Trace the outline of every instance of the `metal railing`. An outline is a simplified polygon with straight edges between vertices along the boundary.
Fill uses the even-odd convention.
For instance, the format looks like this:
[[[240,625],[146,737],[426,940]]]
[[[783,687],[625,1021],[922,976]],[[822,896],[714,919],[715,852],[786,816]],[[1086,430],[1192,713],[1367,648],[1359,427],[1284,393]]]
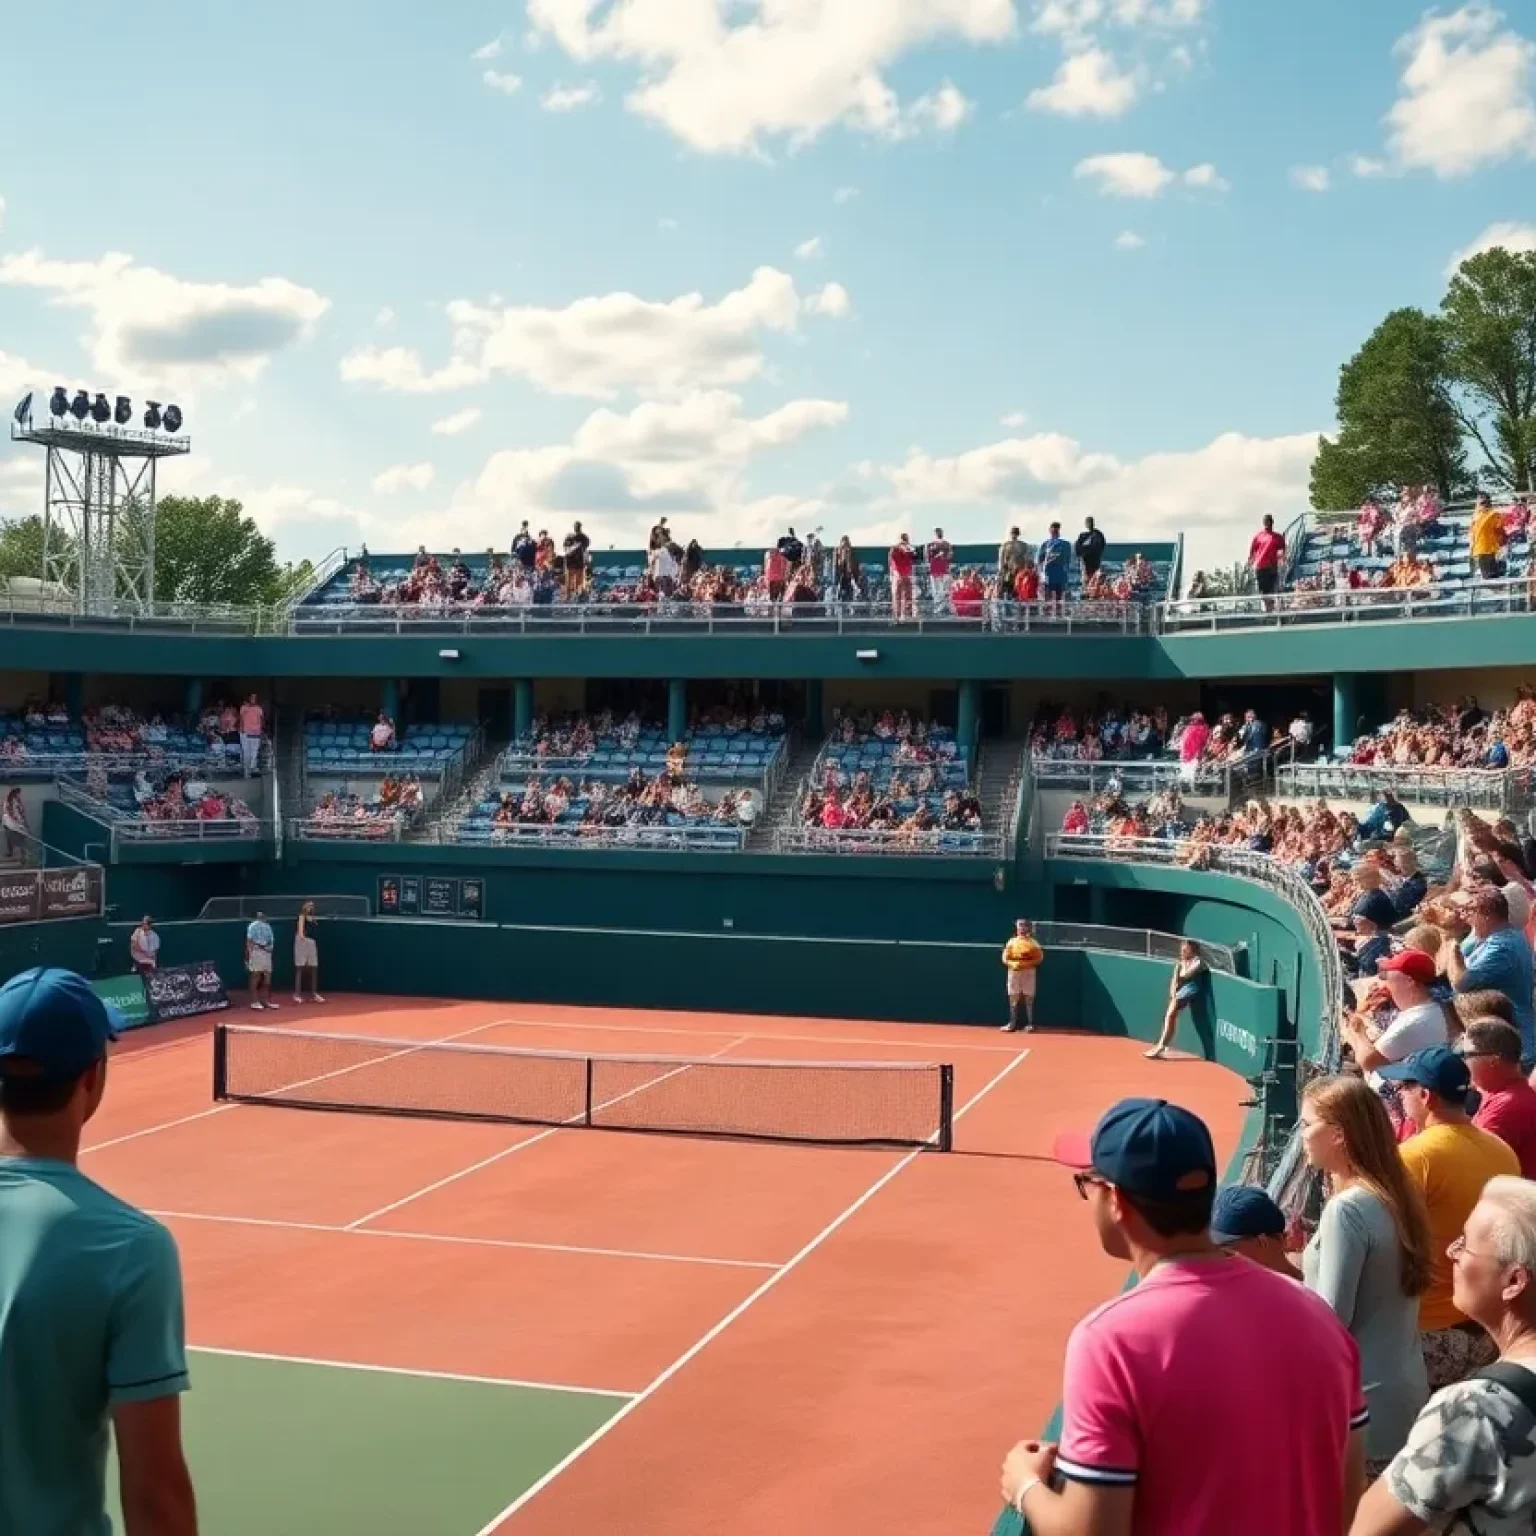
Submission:
[[[983,857],[1001,860],[1005,855],[1005,837],[998,831],[969,831],[893,829],[831,829],[815,827],[778,828],[774,835],[774,852],[782,854],[843,853],[901,856]]]
[[[606,773],[606,782],[617,782],[612,775],[629,773],[632,763],[599,765],[590,757],[555,758],[521,751],[514,745],[504,750],[497,762],[498,778],[505,780],[524,780],[534,777],[564,777],[574,780],[588,780]],[[685,777],[693,782],[719,784],[748,784],[766,793],[770,792],[770,779],[775,785],[782,777],[789,754],[789,738],[786,734],[762,739],[779,743],[779,749],[760,774],[749,772],[743,767],[727,768],[703,762],[691,752],[685,762]],[[641,768],[647,779],[656,777],[655,771]]]
[[[409,819],[405,812],[399,811],[387,816],[372,816],[360,819],[318,820],[313,813],[308,818],[290,818],[287,824],[288,835],[296,841],[343,841],[400,842]]]
[[[616,827],[592,823],[514,823],[508,826],[490,826],[483,835],[467,835],[459,824],[443,822],[428,829],[428,841],[466,846],[519,847],[549,847],[591,849],[650,849],[736,852],[743,847],[749,828],[721,823],[681,826],[630,824]]]
[[[1105,950],[1174,963],[1180,959],[1180,946],[1186,941],[1182,936],[1150,930],[1097,925],[1041,921],[1032,925],[1035,938],[1044,948]],[[1192,941],[1209,969],[1236,975],[1238,948],[1201,941]]]
[[[30,753],[23,758],[0,754],[0,779],[54,778],[64,774],[85,774],[99,769],[108,773],[125,773],[173,771],[183,775],[196,774],[210,779],[243,778],[239,748],[228,748],[221,743],[217,751],[210,748],[207,752],[157,751],[150,746],[131,752],[68,752]],[[263,742],[259,762],[262,767],[270,765],[270,743]]]
[[[370,605],[318,605],[293,609],[288,633],[307,635],[342,634],[559,634],[667,633],[804,634],[882,632],[963,634],[981,632],[1087,634],[1136,634],[1150,632],[1151,603],[1071,600],[1062,604],[1022,603],[990,598],[978,601],[975,612],[958,613],[929,601],[916,603],[913,617],[896,618],[890,603],[820,601],[755,610],[745,605],[690,603],[584,603],[446,608]]]
[[[1117,780],[1128,794],[1144,794],[1175,787],[1185,791],[1230,797],[1234,775],[1251,777],[1255,766],[1262,764],[1262,756],[1240,762],[1203,762],[1186,765],[1177,760],[1127,760],[1105,759],[1089,761],[1033,756],[1030,764],[1038,789],[1080,789],[1096,794],[1106,789],[1111,780]]]
[[[1276,770],[1276,791],[1278,795],[1307,799],[1331,796],[1368,800],[1379,790],[1389,790],[1402,801],[1439,807],[1472,807],[1510,812],[1531,803],[1532,769],[1489,769],[1386,766],[1319,761],[1315,763],[1289,763]]]
[[[197,818],[161,819],[150,820],[129,815],[121,809],[97,798],[67,780],[59,779],[55,786],[58,799],[99,823],[107,831],[111,860],[116,861],[119,845],[187,841],[200,843],[242,841],[271,841],[275,835],[272,821],[255,818],[226,818],[217,820]]]
[[[82,610],[77,595],[70,593],[0,591],[0,625],[122,630],[171,631],[204,634],[254,634],[262,631],[264,609],[231,604],[147,603],[119,601]]]
[[[1153,622],[1161,633],[1175,633],[1339,623],[1487,617],[1533,611],[1532,580],[1524,577],[1491,581],[1477,579],[1398,589],[1289,589],[1267,596],[1254,594],[1169,601],[1160,606]]]

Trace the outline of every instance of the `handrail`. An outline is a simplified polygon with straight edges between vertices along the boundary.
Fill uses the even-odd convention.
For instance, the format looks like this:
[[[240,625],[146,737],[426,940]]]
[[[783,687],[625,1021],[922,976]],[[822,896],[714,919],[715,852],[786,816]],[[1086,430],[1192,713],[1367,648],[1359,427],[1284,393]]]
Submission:
[[[1405,588],[1286,589],[1269,596],[1257,594],[1175,600],[1160,604],[1154,619],[1158,631],[1165,633],[1296,626],[1306,624],[1373,622],[1435,618],[1470,618],[1532,612],[1532,579],[1523,577],[1489,581],[1481,579]]]
[[[799,854],[833,852],[905,856],[984,857],[999,859],[1004,858],[1004,840],[1001,833],[994,831],[952,831],[940,829],[921,830],[837,829],[794,827],[776,829],[774,836],[774,852],[782,854]]]
[[[709,850],[735,852],[743,847],[748,829],[743,826],[715,823],[680,826],[629,824],[617,827],[590,823],[515,823],[509,826],[488,828],[484,837],[466,837],[458,825],[444,822],[427,829],[425,840],[437,843],[493,847],[519,844],[588,849],[611,848],[633,849],[637,847],[665,849],[688,847]]]
[[[273,835],[271,821],[258,818],[224,818],[217,820],[194,818],[143,820],[135,818],[64,779],[59,779],[55,786],[58,799],[110,829],[113,857],[119,842],[186,841],[270,840]]]
[[[1386,789],[1403,800],[1449,807],[1474,807],[1507,811],[1529,802],[1534,772],[1529,768],[1485,769],[1453,767],[1404,766],[1323,761],[1312,763],[1290,763],[1276,769],[1276,794],[1299,798],[1356,795],[1367,797]]]

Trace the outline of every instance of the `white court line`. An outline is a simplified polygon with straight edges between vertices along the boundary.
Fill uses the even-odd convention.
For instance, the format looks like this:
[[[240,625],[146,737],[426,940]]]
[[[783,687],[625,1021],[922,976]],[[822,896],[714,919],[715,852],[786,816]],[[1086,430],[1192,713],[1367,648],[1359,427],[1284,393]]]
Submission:
[[[308,1366],[491,1386],[522,1388],[544,1391],[631,1400],[635,1394],[627,1391],[513,1378],[475,1375],[348,1361],[194,1345],[188,1345],[189,1353],[294,1365]]]
[[[99,1151],[183,1125],[201,1120],[246,1106],[229,1101],[81,1148],[81,1155]],[[411,1050],[454,1041],[501,1025],[519,1022],[512,1018],[499,1018],[449,1035],[412,1044]],[[302,1087],[356,1070],[362,1065],[377,1065],[379,1060],[393,1059],[387,1056],[367,1063],[362,1063],[298,1082],[284,1085],[280,1092]],[[410,1054],[403,1050],[395,1055]]]
[[[806,1033],[765,1033],[754,1030],[741,1038],[756,1040],[882,1046],[913,1050],[961,1050],[1010,1055],[1016,1054],[1011,1046],[971,1043],[963,1041],[852,1037]],[[515,1017],[496,1022],[509,1025],[582,1032],[613,1032],[711,1037],[723,1037],[734,1032],[720,1029],[673,1026],[607,1023],[596,1020],[581,1022]],[[930,1026],[913,1027],[942,1027],[958,1035],[968,1029],[994,1026]],[[762,1016],[764,1023],[772,1016]],[[663,1016],[677,1017],[676,1013]]]
[[[354,1230],[495,1163],[503,1158],[554,1136],[559,1130],[579,1125],[586,1115],[584,1111],[557,1126],[552,1126],[437,1181],[346,1224],[346,1230]],[[698,1062],[689,1061],[608,1100],[591,1106],[594,1111],[611,1107],[688,1070]],[[737,1035],[704,1060],[714,1060],[723,1056],[733,1047],[753,1038],[749,1035]]]
[[[878,1193],[929,1148],[916,1147],[904,1155],[795,1254],[621,1408],[615,1414],[480,1529],[475,1536],[490,1536],[636,1409],[647,1401],[688,1363],[820,1247]],[[1020,1051],[952,1115],[957,1122],[1023,1062],[1030,1053],[1028,1048]]]
[[[778,1261],[761,1261],[568,1244],[391,1229],[368,1228],[270,1218],[152,1209],[144,1213],[158,1219],[246,1226],[350,1236],[388,1238],[512,1250],[519,1250],[733,1268],[771,1270],[780,1267]]]

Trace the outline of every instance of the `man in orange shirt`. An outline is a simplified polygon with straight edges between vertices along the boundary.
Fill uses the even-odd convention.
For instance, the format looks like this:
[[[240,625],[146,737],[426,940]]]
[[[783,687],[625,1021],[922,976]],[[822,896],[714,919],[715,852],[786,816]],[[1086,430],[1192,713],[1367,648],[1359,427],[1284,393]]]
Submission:
[[[1043,950],[1033,935],[1032,925],[1021,917],[1016,922],[1014,935],[1007,942],[1002,953],[1002,960],[1006,970],[1009,1022],[1002,1027],[1005,1032],[1028,1031],[1033,1028],[1032,1010],[1036,991],[1037,971],[1044,958]]]
[[[264,728],[264,714],[257,695],[254,691],[240,708],[238,717],[240,742],[245,778],[256,777],[258,770],[260,750]]]

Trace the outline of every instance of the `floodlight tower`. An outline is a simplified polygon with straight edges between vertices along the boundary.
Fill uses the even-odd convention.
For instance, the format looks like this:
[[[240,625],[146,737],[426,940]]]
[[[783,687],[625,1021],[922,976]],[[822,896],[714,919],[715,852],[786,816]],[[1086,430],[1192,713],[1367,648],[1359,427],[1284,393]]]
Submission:
[[[25,397],[12,413],[11,440],[40,446],[46,450],[43,569],[39,573],[46,584],[61,586],[72,595],[77,612],[104,615],[124,611],[148,613],[155,598],[155,519],[158,461],[190,452],[190,439],[182,434],[181,408],[147,401],[141,429],[133,425],[133,406],[129,398],[77,390],[72,398],[61,385],[50,396],[46,422],[34,418],[32,394]]]

